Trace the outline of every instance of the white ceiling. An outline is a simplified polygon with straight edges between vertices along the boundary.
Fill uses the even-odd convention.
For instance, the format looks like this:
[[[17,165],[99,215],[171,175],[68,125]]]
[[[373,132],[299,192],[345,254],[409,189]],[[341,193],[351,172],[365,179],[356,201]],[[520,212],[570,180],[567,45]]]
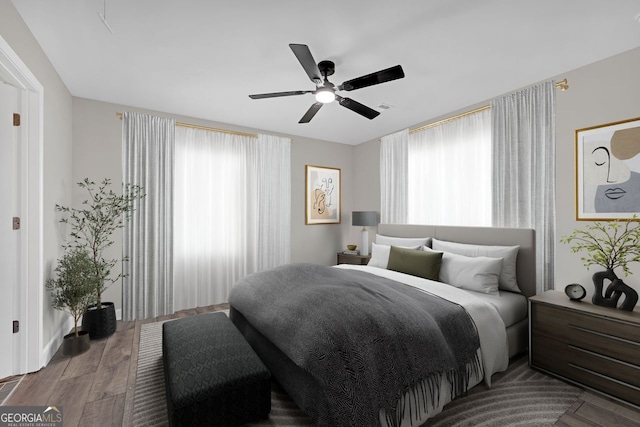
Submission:
[[[640,45],[640,24],[635,18],[640,12],[640,0],[543,0],[527,1],[501,0],[375,0],[325,0],[321,2],[294,0],[180,0],[106,0],[106,17],[113,34],[102,24],[97,12],[103,12],[103,0],[16,0],[12,1],[74,96],[127,105],[280,133],[350,144],[365,142],[636,47]],[[330,80],[335,84],[401,63],[406,78],[341,94],[376,109],[382,103],[394,106],[371,121],[335,103],[325,105],[308,125],[296,123],[314,101],[312,95],[252,100],[247,95],[258,93],[316,89],[287,45],[291,43],[308,44],[316,61],[333,60],[337,70]]]

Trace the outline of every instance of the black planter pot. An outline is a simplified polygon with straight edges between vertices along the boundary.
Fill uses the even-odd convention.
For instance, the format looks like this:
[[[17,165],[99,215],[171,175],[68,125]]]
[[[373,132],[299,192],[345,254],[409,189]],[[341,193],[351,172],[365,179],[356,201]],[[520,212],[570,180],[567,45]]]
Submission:
[[[105,338],[111,335],[116,331],[117,327],[115,308],[114,304],[111,302],[103,302],[101,308],[98,308],[94,305],[88,307],[83,316],[82,325],[82,329],[88,332],[91,339],[98,339]]]
[[[62,347],[62,355],[72,357],[83,353],[87,351],[90,347],[90,339],[88,331],[79,331],[79,335],[80,336],[76,337],[74,332],[64,336]]]

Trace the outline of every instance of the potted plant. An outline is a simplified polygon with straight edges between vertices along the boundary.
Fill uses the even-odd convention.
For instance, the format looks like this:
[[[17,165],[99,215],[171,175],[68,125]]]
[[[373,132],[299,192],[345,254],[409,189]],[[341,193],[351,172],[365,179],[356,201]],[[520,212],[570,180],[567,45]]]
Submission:
[[[624,283],[614,272],[615,268],[620,268],[626,276],[633,273],[628,266],[631,262],[640,262],[640,227],[634,214],[632,220],[609,221],[605,223],[595,222],[587,225],[585,229],[576,229],[570,235],[564,236],[559,240],[563,243],[570,244],[572,253],[583,251],[588,253],[581,258],[587,270],[594,265],[599,265],[606,270],[594,273],[593,279],[595,290],[592,300],[594,304],[612,307],[617,307],[619,298],[624,294],[625,298],[619,309],[632,311],[638,300],[638,295],[636,291]],[[608,280],[611,282],[604,292],[604,280]]]
[[[90,344],[88,331],[79,331],[78,326],[79,320],[89,305],[95,303],[95,281],[94,266],[88,252],[81,249],[74,248],[67,251],[59,261],[55,271],[58,278],[46,280],[46,288],[51,292],[52,300],[52,307],[69,312],[74,320],[74,329],[72,333],[65,335],[62,348],[62,354],[66,356],[73,356],[84,352],[89,349]]]
[[[82,327],[89,332],[91,339],[103,338],[109,336],[115,332],[117,327],[114,303],[102,301],[102,294],[107,287],[121,278],[123,274],[111,275],[112,270],[120,260],[126,261],[126,258],[114,259],[106,259],[103,252],[113,244],[113,233],[124,226],[124,221],[129,220],[134,208],[134,202],[144,196],[141,187],[136,185],[124,185],[122,194],[116,194],[111,188],[111,179],[104,179],[99,185],[86,178],[77,185],[88,193],[88,198],[83,201],[80,208],[68,207],[56,205],[57,210],[67,215],[60,222],[70,225],[72,239],[66,244],[66,248],[76,248],[84,250],[89,253],[93,267],[93,271],[96,278],[94,282],[95,305],[89,306],[83,317]]]

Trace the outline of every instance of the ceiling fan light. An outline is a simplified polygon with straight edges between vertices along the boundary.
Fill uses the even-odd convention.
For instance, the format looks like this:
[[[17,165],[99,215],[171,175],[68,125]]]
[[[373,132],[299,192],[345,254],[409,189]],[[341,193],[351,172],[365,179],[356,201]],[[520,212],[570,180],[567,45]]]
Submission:
[[[328,89],[319,89],[318,91],[317,89],[315,96],[317,101],[321,103],[330,103],[334,101],[335,99],[335,94],[332,90]]]

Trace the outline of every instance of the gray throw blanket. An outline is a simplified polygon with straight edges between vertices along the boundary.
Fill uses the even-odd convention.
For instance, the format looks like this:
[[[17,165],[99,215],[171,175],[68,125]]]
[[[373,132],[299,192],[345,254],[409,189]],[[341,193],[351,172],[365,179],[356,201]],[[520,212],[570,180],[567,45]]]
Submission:
[[[462,307],[404,284],[361,271],[345,270],[310,264],[292,264],[248,276],[235,285],[229,297],[230,305],[244,315],[247,320],[295,363],[311,375],[323,388],[328,400],[331,413],[316,414],[314,421],[319,425],[346,426],[379,426],[379,408],[386,408],[389,425],[397,425],[403,414],[395,407],[399,398],[414,386],[423,383],[428,387],[416,387],[415,396],[410,401],[426,408],[439,404],[439,383],[443,375],[451,382],[453,398],[466,392],[471,375],[480,376],[482,368],[478,357],[479,341],[474,322]],[[312,414],[317,412],[301,408]]]

